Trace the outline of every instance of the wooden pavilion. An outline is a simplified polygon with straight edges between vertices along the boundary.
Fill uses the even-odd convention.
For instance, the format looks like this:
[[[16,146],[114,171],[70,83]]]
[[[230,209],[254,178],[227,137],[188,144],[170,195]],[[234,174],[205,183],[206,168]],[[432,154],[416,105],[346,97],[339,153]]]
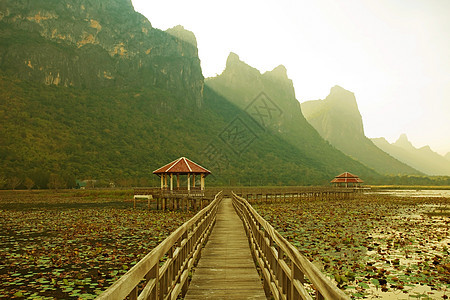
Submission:
[[[161,190],[169,190],[170,192],[177,191],[187,191],[189,195],[191,190],[197,190],[204,191],[205,187],[205,177],[211,173],[210,171],[185,157],[181,157],[176,160],[171,162],[160,168],[154,171],[153,174],[160,176],[161,180]],[[187,175],[187,189],[180,186],[180,175]],[[196,175],[200,177],[200,187],[196,186]],[[174,174],[176,177],[176,186],[175,188],[173,180]],[[170,181],[168,185],[168,177],[170,177]],[[191,185],[191,175],[192,177],[192,188]]]
[[[334,186],[339,187],[347,187],[345,188],[352,187],[361,187],[361,186],[364,181],[358,177],[358,176],[348,172],[345,172],[335,177],[331,182]]]

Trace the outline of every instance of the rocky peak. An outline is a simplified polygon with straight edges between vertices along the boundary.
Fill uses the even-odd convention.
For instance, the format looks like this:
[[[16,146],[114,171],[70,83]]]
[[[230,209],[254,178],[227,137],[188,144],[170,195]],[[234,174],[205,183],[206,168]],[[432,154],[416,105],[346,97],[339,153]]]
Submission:
[[[353,113],[357,113],[360,117],[359,109],[358,108],[356,99],[354,93],[347,90],[337,85],[336,85],[330,89],[330,93],[325,100],[329,102],[338,108],[341,108],[347,112],[352,111]]]
[[[173,36],[194,46],[195,47],[197,47],[197,41],[195,36],[193,32],[190,31],[185,29],[182,25],[177,25],[177,26],[167,29],[166,32]]]
[[[241,74],[241,75],[250,74],[253,76],[259,76],[262,74],[257,69],[250,66],[244,62],[240,60],[239,56],[236,54],[232,52],[230,52],[226,62],[226,68],[224,72],[228,72],[237,73],[236,75]]]
[[[331,88],[330,93],[324,100],[309,101],[302,103],[302,109],[306,118],[324,138],[336,144],[342,143],[332,139],[338,140],[341,139],[344,143],[343,135],[348,139],[365,139],[362,118],[357,105],[355,95],[351,92],[337,85]]]
[[[254,84],[256,82],[260,82],[261,73],[256,69],[246,64],[245,62],[241,61],[238,55],[232,52],[230,52],[226,62],[226,68],[219,77],[222,84],[229,85],[236,85],[234,84],[245,86],[251,82]]]
[[[241,63],[243,63],[242,62],[237,54],[231,51],[227,59],[226,64],[226,68],[231,68],[235,65]]]
[[[287,70],[285,66],[283,65],[279,65],[271,71],[264,73],[272,76],[280,79],[286,80],[288,79],[287,72]]]
[[[415,149],[415,148],[412,144],[408,139],[406,134],[401,134],[397,141],[394,143],[392,144],[399,147],[400,147],[404,149],[409,150]]]
[[[270,71],[263,74],[257,69],[250,66],[241,60],[237,54],[231,52],[227,58],[225,70],[219,75],[215,77],[207,79],[206,83],[211,88],[231,101],[238,106],[244,109],[248,108],[251,103],[258,103],[256,101],[263,101],[273,112],[274,118],[264,126],[268,125],[273,130],[279,132],[286,132],[292,129],[290,126],[294,123],[300,123],[307,124],[301,112],[300,104],[296,98],[292,81],[287,76],[287,72],[285,67],[281,65]],[[261,100],[260,95],[267,97],[266,100]]]

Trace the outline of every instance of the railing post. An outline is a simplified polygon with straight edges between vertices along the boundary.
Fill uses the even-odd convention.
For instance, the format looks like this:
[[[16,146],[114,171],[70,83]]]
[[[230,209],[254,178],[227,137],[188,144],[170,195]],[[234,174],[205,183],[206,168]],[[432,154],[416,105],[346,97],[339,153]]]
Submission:
[[[155,280],[154,286],[155,285],[154,289],[152,291],[149,296],[149,299],[154,300],[155,300],[158,298],[159,290],[159,263],[156,263],[153,268],[146,274],[145,278],[147,284],[151,279]]]
[[[130,293],[128,296],[129,299],[132,300],[137,300],[138,294],[138,286],[136,286]]]
[[[325,300],[324,296],[317,290],[316,289],[315,296],[316,294],[316,299],[319,300]]]

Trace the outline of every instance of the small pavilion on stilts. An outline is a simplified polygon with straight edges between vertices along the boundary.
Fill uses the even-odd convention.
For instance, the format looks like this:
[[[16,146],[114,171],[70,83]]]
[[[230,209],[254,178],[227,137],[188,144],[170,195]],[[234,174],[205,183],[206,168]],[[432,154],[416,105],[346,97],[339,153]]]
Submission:
[[[343,187],[347,188],[351,187],[356,188],[360,188],[364,182],[363,180],[358,177],[358,176],[348,172],[345,172],[337,176],[332,180],[331,179],[331,184],[335,186],[336,187]]]
[[[185,157],[181,157],[176,160],[169,163],[153,172],[161,178],[161,189],[162,193],[177,194],[186,194],[190,196],[203,196],[205,189],[205,177],[211,173],[210,171]],[[187,176],[187,187],[181,187],[180,185],[180,176]],[[198,177],[199,179],[200,186],[196,185]],[[176,177],[176,182],[174,182],[174,177]]]

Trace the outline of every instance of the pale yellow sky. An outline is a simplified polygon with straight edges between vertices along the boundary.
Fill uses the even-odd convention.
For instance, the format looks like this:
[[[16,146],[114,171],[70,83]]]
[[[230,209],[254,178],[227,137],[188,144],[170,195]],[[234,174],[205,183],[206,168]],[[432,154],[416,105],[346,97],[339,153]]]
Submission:
[[[450,0],[327,0],[227,1],[195,0],[191,1],[171,0],[162,1],[132,0],[135,9],[148,18],[154,27],[164,30],[180,24],[196,34],[203,73],[207,77],[222,73],[229,51],[237,53],[243,61],[263,72],[282,64],[286,66],[289,77],[293,80],[297,98],[300,102],[325,98],[331,87],[337,84],[355,93],[363,119],[366,135],[370,137],[385,137],[391,142],[395,141],[401,133],[406,133],[416,148],[429,144],[433,150],[443,154],[450,151]]]

